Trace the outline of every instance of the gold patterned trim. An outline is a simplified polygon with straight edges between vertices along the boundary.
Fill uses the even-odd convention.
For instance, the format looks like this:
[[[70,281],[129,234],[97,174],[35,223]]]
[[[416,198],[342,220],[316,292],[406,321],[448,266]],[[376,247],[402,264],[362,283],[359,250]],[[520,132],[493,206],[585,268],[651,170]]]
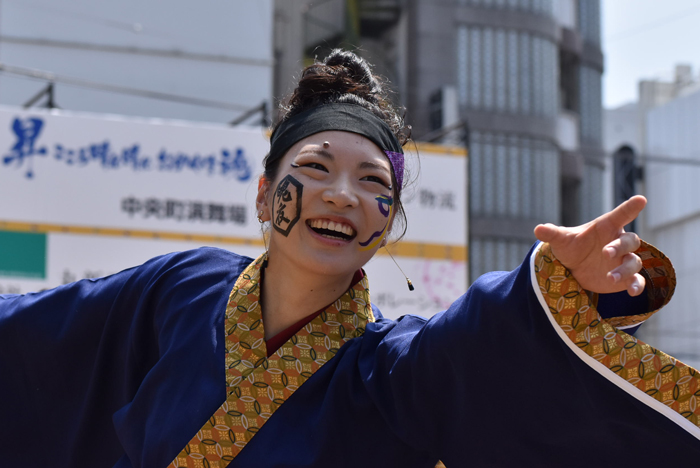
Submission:
[[[700,374],[693,368],[633,337],[603,321],[588,296],[571,274],[553,255],[549,244],[540,244],[530,258],[532,286],[554,329],[574,353],[597,372],[633,397],[667,417],[700,440],[700,406],[698,402],[700,395]]]
[[[226,355],[225,359],[227,398],[168,467],[209,468],[224,468],[233,460],[281,405],[305,382],[326,363],[331,360],[344,343],[363,334],[367,323],[374,321],[366,275],[324,311],[310,322],[268,358],[260,303],[260,270],[266,258],[264,253],[244,270],[236,282],[228,302],[225,321]]]

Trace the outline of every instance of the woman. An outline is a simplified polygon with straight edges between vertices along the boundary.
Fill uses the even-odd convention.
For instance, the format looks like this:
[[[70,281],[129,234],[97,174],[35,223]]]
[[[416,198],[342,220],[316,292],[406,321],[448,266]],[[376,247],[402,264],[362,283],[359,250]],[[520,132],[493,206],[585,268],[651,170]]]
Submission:
[[[256,260],[209,248],[163,256],[107,278],[83,281],[42,293],[0,298],[0,423],[3,466],[157,467],[162,466],[372,466],[433,467],[439,458],[448,466],[574,466],[609,465],[623,457],[625,464],[676,464],[700,453],[697,429],[677,420],[696,421],[694,402],[697,380],[691,371],[609,325],[634,325],[671,297],[663,282],[673,271],[664,258],[621,228],[641,211],[646,201],[638,196],[593,222],[575,229],[539,225],[535,234],[543,241],[514,272],[484,276],[445,312],[428,320],[411,316],[386,321],[370,302],[368,282],[361,268],[404,220],[401,204],[403,123],[387,103],[367,64],[353,54],[335,51],[322,63],[306,69],[283,117],[274,130],[256,201],[260,221],[271,223],[268,252]],[[666,409],[654,407],[653,398],[619,376],[628,371],[627,355],[638,373],[659,378],[658,392],[665,392],[672,379],[674,401]],[[601,320],[591,302],[627,315]],[[642,257],[655,273],[642,271]],[[583,294],[580,286],[601,296]]]

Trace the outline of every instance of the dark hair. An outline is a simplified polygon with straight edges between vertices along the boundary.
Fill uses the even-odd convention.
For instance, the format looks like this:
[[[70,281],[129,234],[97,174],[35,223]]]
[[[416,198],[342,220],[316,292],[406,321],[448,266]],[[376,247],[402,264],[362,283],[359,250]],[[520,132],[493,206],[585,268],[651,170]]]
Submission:
[[[281,105],[278,121],[273,127],[273,132],[283,122],[293,116],[308,109],[327,103],[350,103],[359,105],[369,110],[389,125],[403,147],[410,139],[410,127],[405,124],[403,118],[391,104],[387,93],[380,78],[374,75],[368,62],[352,52],[335,49],[321,62],[314,63],[304,69],[297,86],[285,105]],[[394,186],[394,204],[396,214],[394,232],[400,232],[399,239],[406,233],[406,216],[400,197],[400,188],[392,171],[392,182]],[[267,156],[263,162],[265,170],[264,177],[271,181],[275,180],[279,169],[280,159],[269,162]],[[409,178],[406,173],[404,177],[404,186]],[[395,228],[398,220],[398,229]]]

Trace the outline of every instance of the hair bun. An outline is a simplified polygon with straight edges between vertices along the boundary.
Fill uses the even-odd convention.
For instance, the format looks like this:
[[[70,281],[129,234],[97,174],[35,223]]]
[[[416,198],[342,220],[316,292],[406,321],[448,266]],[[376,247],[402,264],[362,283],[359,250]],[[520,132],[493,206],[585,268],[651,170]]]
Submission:
[[[390,126],[403,145],[410,138],[410,130],[390,102],[381,79],[373,74],[370,64],[364,59],[352,52],[335,48],[323,61],[315,63],[305,68],[295,90],[290,97],[286,106],[281,106],[278,124],[290,117],[313,107],[328,103],[350,103],[359,105],[371,111]]]
[[[323,62],[327,67],[330,67],[340,75],[357,84],[366,86],[366,89],[370,95],[375,95],[382,92],[382,87],[379,81],[373,74],[369,64],[365,60],[353,53],[339,49],[335,49],[331,53]]]

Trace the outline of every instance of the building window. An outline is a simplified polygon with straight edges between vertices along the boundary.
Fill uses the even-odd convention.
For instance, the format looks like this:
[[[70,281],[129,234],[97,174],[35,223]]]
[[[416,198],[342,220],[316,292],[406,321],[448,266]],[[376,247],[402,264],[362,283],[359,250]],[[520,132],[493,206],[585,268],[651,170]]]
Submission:
[[[531,66],[530,57],[530,35],[525,33],[520,33],[520,57],[521,61],[520,88],[521,103],[520,112],[528,116],[531,112],[531,101],[532,93],[530,75]]]
[[[487,110],[492,110],[494,103],[494,67],[493,63],[495,58],[493,44],[493,30],[489,28],[485,28],[482,30],[483,40],[483,107]]]
[[[500,29],[495,31],[495,50],[496,54],[495,58],[496,64],[495,91],[496,110],[499,112],[506,112],[507,85],[506,60],[507,59],[506,44],[506,35],[505,31]]]
[[[468,61],[469,55],[469,44],[468,42],[469,32],[466,26],[462,26],[458,28],[457,44],[458,58],[457,64],[458,72],[458,96],[460,105],[465,106],[469,103],[469,92],[468,88],[469,82],[469,78],[468,74],[469,70],[469,65]]]
[[[511,30],[508,34],[508,109],[510,113],[515,114],[519,113],[519,94],[518,89],[519,81],[518,58],[518,37],[517,32]]]
[[[584,41],[589,42],[596,45],[600,45],[600,0],[581,0],[578,2],[579,8],[579,13],[578,17],[579,21],[579,29]]]
[[[557,86],[559,69],[557,47],[550,40],[527,33],[520,33],[499,29],[464,26],[459,27],[457,35],[457,72],[458,94],[461,105],[471,109],[503,113],[540,116],[554,118],[558,110],[558,90]]]
[[[582,142],[597,146],[601,144],[602,140],[602,104],[601,73],[597,70],[582,64],[579,69],[580,95],[579,103],[580,105],[580,132]]]
[[[482,69],[480,31],[477,27],[470,30],[471,44],[469,61],[470,67],[469,75],[471,78],[469,85],[471,100],[470,106],[475,109],[479,109],[481,106],[481,99],[482,95],[481,90],[481,73]]]

